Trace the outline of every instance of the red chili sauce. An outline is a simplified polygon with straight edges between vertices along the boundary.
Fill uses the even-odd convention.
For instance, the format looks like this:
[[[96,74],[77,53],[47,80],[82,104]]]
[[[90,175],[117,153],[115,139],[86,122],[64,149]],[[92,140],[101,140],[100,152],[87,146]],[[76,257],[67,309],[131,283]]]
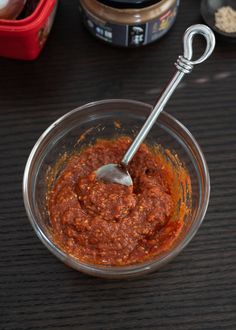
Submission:
[[[143,143],[132,161],[128,169],[133,181],[133,186],[124,186],[117,184],[97,181],[94,171],[104,164],[113,163],[119,163],[132,140],[127,137],[121,137],[115,140],[100,140],[77,155],[72,155],[68,160],[65,168],[55,183],[53,188],[48,197],[49,201],[48,205],[50,218],[55,242],[61,246],[64,251],[84,262],[92,264],[124,266],[143,262],[151,259],[161,252],[169,248],[178,236],[183,226],[183,219],[181,215],[173,220],[179,199],[178,188],[174,187],[175,174],[173,169],[164,157],[155,152]]]

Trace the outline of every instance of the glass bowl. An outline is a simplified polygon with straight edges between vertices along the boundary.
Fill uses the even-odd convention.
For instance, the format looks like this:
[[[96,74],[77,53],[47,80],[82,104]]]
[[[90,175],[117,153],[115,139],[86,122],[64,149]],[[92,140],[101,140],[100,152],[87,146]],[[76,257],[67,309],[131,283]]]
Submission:
[[[134,101],[114,99],[95,102],[82,106],[66,114],[51,125],[41,136],[32,150],[26,165],[23,181],[23,194],[26,211],[30,221],[36,233],[45,246],[57,257],[66,264],[77,270],[91,275],[108,278],[128,278],[138,276],[158,269],[175,257],[190,241],[196,233],[205,215],[209,201],[210,187],[209,173],[205,159],[199,146],[189,131],[178,121],[163,111],[145,141],[150,145],[159,144],[175,152],[187,170],[191,179],[192,191],[192,212],[186,215],[184,221],[184,228],[179,236],[170,249],[159,255],[150,261],[135,265],[118,267],[86,264],[66,253],[54,242],[51,232],[50,220],[48,215],[46,199],[48,188],[48,182],[47,177],[50,170],[55,164],[57,159],[67,152],[79,149],[89,143],[95,142],[97,138],[111,138],[117,135],[125,135],[134,136],[141,127],[152,108],[149,104]],[[84,139],[78,139],[83,135]],[[120,123],[114,126],[116,122]]]

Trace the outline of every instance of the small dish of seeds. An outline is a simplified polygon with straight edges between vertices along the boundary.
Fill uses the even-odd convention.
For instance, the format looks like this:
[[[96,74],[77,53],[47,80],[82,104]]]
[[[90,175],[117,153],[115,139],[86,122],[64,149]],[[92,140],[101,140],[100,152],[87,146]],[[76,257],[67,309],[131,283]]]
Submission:
[[[215,31],[218,36],[227,41],[234,42],[236,41],[236,0],[202,0],[201,5],[201,14],[203,19],[206,23],[208,25]]]

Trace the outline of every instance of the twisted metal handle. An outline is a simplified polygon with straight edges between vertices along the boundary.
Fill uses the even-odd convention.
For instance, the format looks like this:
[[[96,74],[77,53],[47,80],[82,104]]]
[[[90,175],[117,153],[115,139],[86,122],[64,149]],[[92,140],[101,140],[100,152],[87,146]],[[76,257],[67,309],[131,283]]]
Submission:
[[[193,69],[194,65],[199,64],[205,61],[212,53],[214,49],[215,45],[215,38],[214,34],[210,28],[205,25],[199,24],[190,27],[186,30],[183,39],[184,55],[179,56],[175,64],[175,65],[179,71],[185,74],[187,74],[191,73],[192,69]],[[199,34],[201,35],[205,38],[206,42],[206,47],[205,51],[201,57],[197,60],[193,61],[191,60],[193,55],[193,40],[194,36]]]
[[[185,75],[191,73],[194,65],[199,64],[206,60],[212,53],[214,49],[215,45],[215,38],[214,34],[210,28],[206,26],[201,24],[197,24],[189,27],[185,32],[183,39],[184,55],[181,56],[180,55],[175,64],[177,71],[167,86],[162,93],[142,128],[136,137],[128,150],[124,156],[121,163],[126,167],[135,154],[138,149],[140,145],[144,140],[161,112],[175,90]],[[192,45],[194,36],[198,34],[203,35],[206,40],[206,48],[204,53],[198,60],[192,61],[193,51]]]

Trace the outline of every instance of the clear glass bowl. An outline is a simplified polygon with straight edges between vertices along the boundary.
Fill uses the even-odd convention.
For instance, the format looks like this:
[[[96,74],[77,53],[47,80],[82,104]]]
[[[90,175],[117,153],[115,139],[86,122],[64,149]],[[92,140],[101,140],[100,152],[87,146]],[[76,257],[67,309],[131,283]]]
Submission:
[[[144,103],[128,100],[117,100],[100,101],[88,104],[71,111],[52,124],[42,135],[36,143],[28,159],[25,170],[23,182],[23,192],[25,207],[30,221],[36,233],[45,246],[57,257],[66,264],[78,270],[91,275],[109,278],[126,278],[138,276],[158,269],[175,257],[190,241],[196,233],[205,215],[209,201],[210,187],[210,180],[207,165],[201,149],[189,131],[179,122],[169,114],[162,112],[147,138],[147,143],[151,145],[157,143],[177,153],[180,159],[188,170],[191,179],[192,189],[192,212],[184,218],[185,224],[181,234],[170,249],[150,261],[136,265],[119,267],[109,266],[101,266],[82,263],[77,259],[67,254],[58,246],[54,243],[51,233],[50,221],[47,210],[46,196],[48,187],[47,175],[49,170],[54,166],[56,161],[64,152],[79,149],[89,143],[94,142],[98,138],[111,138],[117,135],[125,135],[134,136],[152,109],[150,105]],[[120,129],[115,130],[114,121],[118,121],[122,124]],[[83,133],[86,138],[78,143],[78,139]]]

